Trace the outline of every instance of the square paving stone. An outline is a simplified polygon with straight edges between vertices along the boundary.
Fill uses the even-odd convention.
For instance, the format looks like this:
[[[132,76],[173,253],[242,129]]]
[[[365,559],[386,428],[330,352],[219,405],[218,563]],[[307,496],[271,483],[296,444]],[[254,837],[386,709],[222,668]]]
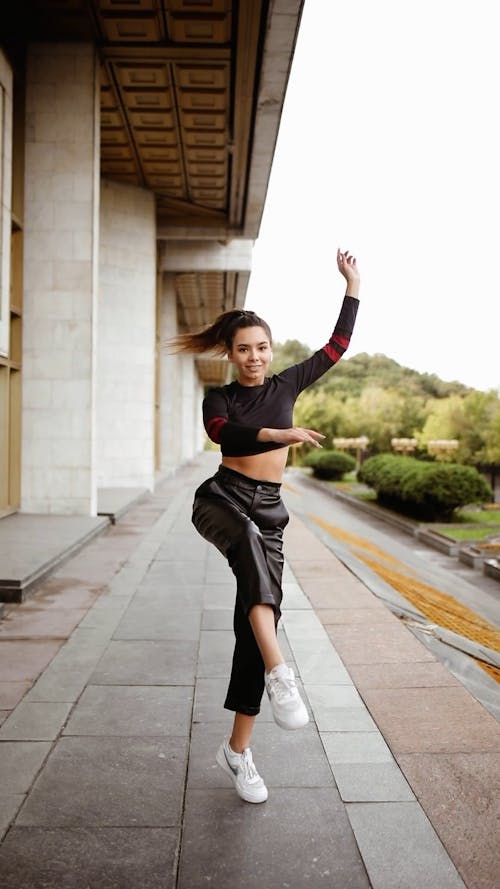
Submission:
[[[379,605],[379,607],[343,608],[329,609],[318,612],[318,616],[324,625],[347,624],[369,624],[392,622],[398,619],[383,605]]]
[[[0,641],[9,638],[48,638],[52,639],[61,638],[67,638],[87,613],[87,609],[39,608],[25,605],[21,610],[15,610],[7,617],[3,619],[0,625]]]
[[[376,724],[365,707],[334,707],[336,708],[325,709],[320,712],[316,711],[314,716],[318,729],[321,733],[326,732],[377,732],[378,728]]]
[[[301,640],[293,639],[292,652],[302,679],[304,683],[311,682],[315,684],[344,684],[353,685],[341,659],[328,639],[324,640]]]
[[[274,722],[261,722],[257,726],[252,739],[252,754],[258,770],[268,787],[330,787],[334,785],[333,776],[315,726],[311,723],[299,732],[287,732],[285,736],[283,732]],[[227,726],[223,723],[213,723],[193,726],[189,764],[188,786],[206,789],[218,787],[223,788],[232,787],[231,781],[215,761],[215,755],[227,731]]]
[[[113,635],[114,640],[169,640],[173,639],[186,640],[198,640],[200,631],[201,617],[201,609],[182,609],[170,603],[155,604],[145,607],[144,602],[140,605],[133,603],[115,628]]]
[[[392,762],[393,758],[390,750],[380,732],[344,732],[335,731],[331,732],[321,732],[321,738],[328,759],[331,764],[352,763],[377,763]]]
[[[374,889],[428,889],[432,887],[439,889],[467,889],[428,820],[417,802],[386,802],[382,803],[348,803],[347,812],[372,885]]]
[[[410,801],[415,799],[410,787],[395,762],[385,762],[381,763],[337,763],[332,766],[335,779],[340,795],[344,802],[373,802],[396,801]]]
[[[354,682],[359,689],[378,688],[402,688],[419,687],[424,688],[434,686],[459,686],[460,682],[451,674],[447,668],[438,662],[414,663],[380,664],[350,664],[349,670]]]
[[[190,561],[187,559],[183,561],[154,561],[143,582],[145,583],[159,581],[165,584],[166,589],[173,590],[195,584],[203,584],[205,580],[205,565],[203,561]]]
[[[14,709],[24,696],[31,686],[31,683],[27,682],[6,682],[0,681],[0,710],[9,710]]]
[[[111,641],[90,679],[90,684],[99,685],[141,685],[145,686],[162,685],[190,685],[194,683],[198,644],[194,641],[179,640],[159,641]]]
[[[215,609],[206,609],[203,611],[202,624],[202,630],[225,630],[233,631],[233,610],[231,609],[213,608]]]
[[[500,750],[500,725],[463,687],[445,687],[390,689],[364,689],[363,695],[367,705],[394,753],[431,752],[471,752]]]
[[[71,703],[51,702],[35,702],[23,700],[3,724],[0,729],[0,740],[52,740],[56,738],[63,726],[71,709]]]
[[[23,803],[25,799],[25,794],[9,794],[4,792],[3,787],[0,791],[0,842]]]
[[[224,677],[229,678],[234,647],[234,636],[232,631],[216,631],[202,631],[200,637],[200,641],[197,676],[202,678],[211,677]]]
[[[325,685],[306,682],[305,688],[313,710],[320,712],[341,707],[364,707],[363,701],[354,685]]]
[[[138,588],[130,606],[138,609],[154,607],[176,609],[180,612],[201,609],[203,604],[204,584],[192,584],[171,588],[167,588],[164,582],[143,584]]]
[[[84,691],[72,714],[64,731],[64,735],[121,736],[140,736],[144,737],[168,735],[188,735],[192,704],[193,689],[185,686],[152,687],[138,686],[89,686]]]
[[[223,708],[227,690],[229,678],[229,673],[228,676],[198,678],[196,682],[193,715],[193,723],[197,722],[202,723],[227,721],[228,726],[231,725],[234,714]]]
[[[333,610],[339,608],[378,608],[378,599],[358,582],[352,582],[348,585],[334,585],[331,581],[302,579],[301,584],[302,588],[316,610]]]
[[[178,737],[160,738],[90,738],[66,737],[58,742],[28,798],[17,823],[24,826],[78,827],[87,826],[152,826],[161,827],[178,825],[180,817],[187,757],[187,739]]]
[[[203,605],[204,609],[215,609],[234,610],[236,595],[236,583],[208,583],[205,588],[203,598]]]
[[[48,742],[26,741],[2,741],[0,745],[0,793],[5,794],[27,793],[50,750],[52,745]]]
[[[299,584],[291,581],[287,582],[283,581],[283,597],[282,610],[311,609],[311,604],[309,600],[302,590]]]
[[[207,546],[204,540],[200,538],[199,543],[197,537],[193,534],[169,534],[167,542],[159,548],[155,556],[155,561],[166,561],[170,562],[185,558],[188,561],[198,561],[205,562],[207,553]]]
[[[328,636],[323,626],[314,611],[310,610],[291,610],[284,615],[283,621],[287,635],[293,645],[294,640],[300,641],[304,639],[324,642],[328,641]]]
[[[0,673],[3,681],[34,681],[56,655],[62,644],[62,640],[51,641],[43,640],[4,640],[0,646]]]
[[[138,828],[98,828],[72,829],[20,828],[14,827],[7,836],[0,850],[0,871],[2,875],[2,889],[84,889],[166,889],[172,889],[176,886],[175,871],[179,833],[178,829]]]
[[[475,889],[491,889],[498,884],[500,867],[500,753],[487,753],[441,754],[407,754],[398,756],[398,762],[415,792],[421,804],[467,884]]]
[[[306,683],[304,687],[312,709],[319,731],[369,731],[377,729],[368,711],[354,686],[330,685],[314,685]]]
[[[234,889],[243,885],[249,889],[302,889],[306,886],[333,889],[370,889],[370,884],[337,792],[332,788],[313,788],[273,789],[266,804],[252,805],[241,801],[234,790],[187,790],[186,809],[178,889],[200,889],[209,885],[222,889]]]
[[[128,606],[129,597],[120,597],[120,602],[117,597],[100,599],[97,604],[91,608],[79,625],[81,629],[88,629],[105,628],[112,632],[118,624]]]
[[[26,697],[26,701],[35,702],[60,702],[73,703],[77,701],[86,685],[93,669],[79,670],[66,670],[50,666],[35,684]]]
[[[411,633],[408,629],[399,623],[382,625],[378,624],[328,625],[327,630],[340,656],[348,667],[352,664],[365,664],[396,663],[434,661],[434,657]]]

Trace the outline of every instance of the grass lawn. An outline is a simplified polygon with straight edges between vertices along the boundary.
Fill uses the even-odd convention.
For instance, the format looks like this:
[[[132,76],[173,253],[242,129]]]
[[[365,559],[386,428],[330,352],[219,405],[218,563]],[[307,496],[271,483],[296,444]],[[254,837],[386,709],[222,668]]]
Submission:
[[[457,511],[457,518],[455,522],[457,521],[469,524],[473,523],[495,525],[500,526],[500,509],[491,508],[489,509],[480,509],[476,510],[472,509],[462,509]]]
[[[486,508],[467,507],[457,510],[452,522],[445,524],[441,523],[423,523],[428,527],[451,539],[459,541],[481,541],[500,532],[500,504],[493,504]],[[330,482],[335,488],[360,500],[367,501],[376,501],[376,492],[364,485],[356,481],[356,474],[352,472],[345,475],[341,481]]]
[[[495,529],[490,526],[486,527],[476,526],[478,527],[458,527],[454,525],[431,524],[427,526],[437,532],[451,539],[459,541],[479,541],[495,534]]]

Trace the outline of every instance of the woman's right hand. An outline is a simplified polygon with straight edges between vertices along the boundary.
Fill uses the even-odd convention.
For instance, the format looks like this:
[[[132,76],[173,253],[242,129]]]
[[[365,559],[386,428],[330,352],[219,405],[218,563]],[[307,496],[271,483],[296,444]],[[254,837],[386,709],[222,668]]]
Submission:
[[[289,445],[308,443],[316,447],[321,448],[320,439],[325,439],[324,435],[313,430],[301,427],[294,427],[287,429],[261,428],[257,436],[257,441],[267,441]]]

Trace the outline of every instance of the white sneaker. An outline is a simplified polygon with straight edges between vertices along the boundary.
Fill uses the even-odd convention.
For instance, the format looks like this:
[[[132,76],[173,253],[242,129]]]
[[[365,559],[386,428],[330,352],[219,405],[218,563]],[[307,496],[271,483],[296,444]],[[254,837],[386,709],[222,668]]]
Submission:
[[[260,803],[266,801],[268,797],[268,791],[263,780],[258,773],[253,762],[252,754],[250,748],[246,748],[242,754],[235,753],[231,748],[226,738],[217,751],[216,760],[220,766],[232,780],[239,796],[245,801],[253,803]]]
[[[293,670],[283,663],[274,667],[270,672],[265,674],[265,683],[275,721],[283,729],[291,730],[303,727],[308,723],[309,719],[308,713],[298,691]]]

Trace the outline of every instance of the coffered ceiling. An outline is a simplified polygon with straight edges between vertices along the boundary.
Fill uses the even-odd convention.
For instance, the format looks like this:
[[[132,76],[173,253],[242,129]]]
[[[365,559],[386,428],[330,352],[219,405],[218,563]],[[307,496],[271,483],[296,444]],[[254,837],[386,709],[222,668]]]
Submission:
[[[171,237],[177,228],[196,227],[204,231],[237,233],[243,226],[248,187],[249,162],[262,48],[268,9],[268,0],[70,0],[16,0],[8,14],[12,30],[18,29],[26,40],[94,40],[101,60],[101,172],[107,178],[152,189],[156,197],[159,228],[166,223]]]
[[[107,179],[150,189],[156,197],[158,238],[168,240],[194,239],[228,243],[235,238],[255,239],[258,233],[303,0],[17,0],[0,8],[0,26],[7,42],[16,45],[33,41],[94,41],[100,62],[100,132],[101,174]],[[244,303],[248,269],[218,270],[175,273],[180,329],[191,329],[213,319],[220,312]]]

